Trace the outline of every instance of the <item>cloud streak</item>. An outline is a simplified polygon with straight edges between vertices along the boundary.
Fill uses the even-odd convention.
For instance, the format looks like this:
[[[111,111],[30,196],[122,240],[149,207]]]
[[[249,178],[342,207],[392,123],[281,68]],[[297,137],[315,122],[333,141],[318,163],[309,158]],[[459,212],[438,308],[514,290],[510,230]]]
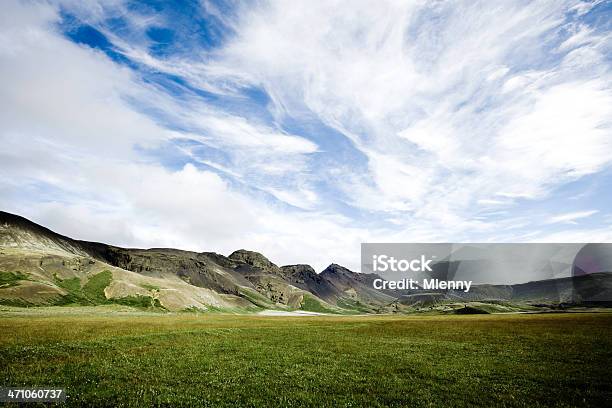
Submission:
[[[549,219],[549,223],[572,223],[577,220],[589,217],[597,213],[599,211],[593,210],[589,211],[583,211],[564,214],[554,216]]]

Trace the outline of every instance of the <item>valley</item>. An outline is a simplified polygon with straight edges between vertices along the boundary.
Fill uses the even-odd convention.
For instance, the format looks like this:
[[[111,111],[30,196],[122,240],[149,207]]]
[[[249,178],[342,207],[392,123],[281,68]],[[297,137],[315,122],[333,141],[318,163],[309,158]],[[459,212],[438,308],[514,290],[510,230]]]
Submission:
[[[421,288],[382,286],[380,275],[355,272],[333,263],[318,274],[310,265],[292,265],[278,266],[259,253],[241,249],[226,256],[210,252],[194,252],[168,248],[136,249],[71,239],[16,215],[0,212],[0,305],[20,307],[125,305],[139,309],[172,312],[257,313],[265,310],[300,311],[337,315],[434,313],[445,314],[527,312],[544,312],[590,308],[594,311],[608,307],[612,298],[612,274],[603,272],[569,278],[560,278],[513,285],[473,285],[468,281],[453,285],[434,285],[427,281]],[[576,294],[586,295],[591,302],[583,302]]]
[[[249,406],[456,407],[604,407],[612,396],[609,368],[612,363],[612,313],[521,314],[418,316],[274,316],[160,312],[133,309],[118,304],[92,307],[45,307],[28,309],[0,306],[0,365],[3,369],[3,383],[12,386],[44,385],[65,388],[68,396],[65,406],[167,406],[212,407]]]

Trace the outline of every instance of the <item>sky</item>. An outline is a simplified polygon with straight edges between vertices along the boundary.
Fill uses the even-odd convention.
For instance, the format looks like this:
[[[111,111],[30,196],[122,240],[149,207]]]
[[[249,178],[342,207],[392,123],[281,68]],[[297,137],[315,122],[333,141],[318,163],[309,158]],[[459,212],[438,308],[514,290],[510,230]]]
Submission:
[[[309,263],[319,271],[334,262],[359,270],[360,242],[612,242],[612,1],[322,1],[171,1],[77,0],[37,1],[4,0],[0,17],[0,209],[21,215],[70,237],[132,247],[169,247],[226,254],[241,248],[260,251],[277,264]]]

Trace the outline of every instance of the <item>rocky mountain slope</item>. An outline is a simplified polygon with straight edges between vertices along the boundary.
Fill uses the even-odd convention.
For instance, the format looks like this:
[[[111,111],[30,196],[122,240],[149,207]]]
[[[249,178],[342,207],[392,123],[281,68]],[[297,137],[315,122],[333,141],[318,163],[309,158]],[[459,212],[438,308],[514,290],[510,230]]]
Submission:
[[[199,253],[166,248],[140,249],[121,248],[101,243],[73,240],[13,214],[0,211],[0,304],[37,305],[62,304],[72,302],[94,304],[100,301],[142,305],[155,305],[171,310],[191,309],[241,311],[262,309],[301,310],[336,313],[378,312],[395,299],[367,287],[361,280],[359,274],[342,269],[343,278],[335,277],[333,264],[325,274],[318,274],[308,265],[277,266],[260,253],[240,249],[228,256],[207,252]],[[92,279],[99,286],[104,285],[96,296],[89,294]]]
[[[295,265],[277,266],[260,253],[240,249],[227,256],[209,252],[200,253],[166,248],[140,249],[122,248],[101,243],[73,240],[16,215],[0,211],[0,304],[28,306],[74,304],[95,305],[113,303],[170,310],[194,310],[244,312],[266,309],[297,310],[344,314],[400,312],[455,302],[461,303],[470,302],[561,303],[565,302],[606,304],[612,297],[612,273],[601,273],[569,278],[545,280],[516,285],[474,285],[469,293],[450,291],[376,291],[372,284],[377,275],[357,273],[334,263],[318,274],[310,265]]]
[[[612,304],[612,274],[608,272],[602,272],[572,277],[542,280],[513,285],[476,285],[469,293],[459,292],[450,292],[449,296],[459,296],[463,299],[470,300],[506,300],[516,302],[578,303],[588,303],[605,305]]]

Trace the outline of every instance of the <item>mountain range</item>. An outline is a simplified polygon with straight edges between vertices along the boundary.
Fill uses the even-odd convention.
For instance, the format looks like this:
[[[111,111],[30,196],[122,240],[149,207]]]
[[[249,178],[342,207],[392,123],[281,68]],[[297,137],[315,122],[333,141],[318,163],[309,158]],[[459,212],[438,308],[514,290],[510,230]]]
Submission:
[[[504,311],[514,311],[517,302],[526,307],[539,303],[585,302],[580,296],[587,294],[588,300],[603,303],[612,298],[612,273],[600,273],[572,278],[551,279],[516,285],[475,285],[469,293],[449,291],[430,292],[397,292],[374,290],[372,283],[378,275],[357,273],[334,263],[318,274],[311,266],[302,264],[278,266],[259,253],[241,249],[226,256],[211,252],[194,252],[168,248],[132,249],[68,238],[17,215],[0,211],[0,304],[22,306],[65,305],[73,304],[94,305],[118,303],[124,305],[180,311],[185,310],[251,312],[267,309],[345,314],[402,312],[448,304],[486,303]]]

